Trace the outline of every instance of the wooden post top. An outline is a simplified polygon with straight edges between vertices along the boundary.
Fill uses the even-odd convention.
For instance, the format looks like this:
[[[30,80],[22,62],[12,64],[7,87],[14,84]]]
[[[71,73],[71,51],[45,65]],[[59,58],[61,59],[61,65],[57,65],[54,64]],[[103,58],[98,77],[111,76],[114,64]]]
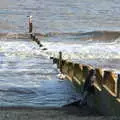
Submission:
[[[29,16],[29,23],[32,23],[32,16]]]

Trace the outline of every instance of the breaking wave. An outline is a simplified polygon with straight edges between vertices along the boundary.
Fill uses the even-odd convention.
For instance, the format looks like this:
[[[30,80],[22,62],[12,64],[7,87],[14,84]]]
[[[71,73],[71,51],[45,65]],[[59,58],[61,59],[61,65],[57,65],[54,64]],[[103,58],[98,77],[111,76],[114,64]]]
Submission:
[[[75,36],[81,39],[88,40],[90,39],[95,40],[114,40],[120,37],[120,31],[92,31],[90,32],[74,32],[66,33],[62,32],[64,33],[60,32],[62,33],[57,32],[53,32],[45,33],[46,34],[42,33],[34,33],[35,35],[39,37],[39,36],[50,37],[57,37],[58,35],[58,37],[62,36],[60,37],[65,36],[63,37],[68,36]],[[10,32],[12,33],[0,33],[0,37],[15,38],[28,38],[30,37],[29,33],[14,33]]]

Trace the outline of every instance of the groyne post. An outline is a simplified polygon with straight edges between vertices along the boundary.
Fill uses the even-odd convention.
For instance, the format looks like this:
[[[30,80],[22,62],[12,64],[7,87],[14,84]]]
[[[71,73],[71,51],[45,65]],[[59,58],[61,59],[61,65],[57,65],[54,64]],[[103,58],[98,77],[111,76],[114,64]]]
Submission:
[[[104,77],[103,78],[104,82],[103,80],[103,85],[107,86],[113,93],[117,92],[115,90],[115,73],[114,73],[110,71],[104,71]]]
[[[38,47],[42,47],[43,46],[36,36],[35,32],[34,34],[33,31],[33,27],[32,20],[32,16],[29,16],[29,22],[28,20],[29,24],[29,30],[30,38],[34,41],[40,46]]]
[[[120,93],[119,95],[120,91],[120,74],[118,74],[117,85],[117,97],[120,97]]]
[[[59,55],[59,67],[61,74],[62,72],[62,52],[60,50]]]
[[[95,83],[102,91],[103,87],[103,75],[102,71],[103,73],[102,69],[98,68],[95,68],[96,72],[96,78]]]
[[[35,42],[36,37],[35,34],[31,34],[33,42],[34,40]]]
[[[32,20],[32,16],[29,16],[29,22],[28,20],[29,27],[29,31],[31,39],[33,37],[32,33],[33,27]]]

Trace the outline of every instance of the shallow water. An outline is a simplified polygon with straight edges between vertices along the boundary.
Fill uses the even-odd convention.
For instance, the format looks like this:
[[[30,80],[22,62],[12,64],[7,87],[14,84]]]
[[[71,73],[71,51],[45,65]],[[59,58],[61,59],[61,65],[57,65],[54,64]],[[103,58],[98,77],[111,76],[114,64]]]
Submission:
[[[48,38],[43,40],[46,40],[45,45],[49,49],[47,54],[55,54],[54,51],[61,51],[65,52],[65,58],[66,58],[78,61],[83,61],[86,63],[94,65],[97,67],[102,67],[119,71],[119,63],[120,55],[119,51],[120,46],[119,37],[115,37],[108,35],[104,40],[100,41],[101,38],[97,37],[95,41],[92,38],[92,34],[90,38],[89,35],[91,34],[86,32],[91,31],[104,31],[102,30],[111,31],[120,31],[120,22],[119,18],[120,14],[120,4],[119,0],[101,0],[103,1],[95,0],[90,1],[88,0],[81,0],[75,1],[71,0],[67,1],[59,0],[24,0],[14,0],[11,2],[7,1],[3,8],[1,4],[0,18],[1,22],[0,27],[0,32],[13,32],[17,33],[22,32],[28,32],[28,20],[27,16],[32,15],[33,17],[33,22],[34,32],[42,33],[45,34],[50,32],[51,34],[56,35],[57,33],[61,33],[59,36],[55,37],[56,36],[50,37],[48,34]],[[87,33],[84,35],[80,35],[80,33]],[[94,33],[94,35],[99,33],[92,32]],[[65,36],[64,33],[69,33]],[[87,36],[88,38],[90,39],[86,40]],[[109,41],[112,39],[114,41]]]
[[[61,50],[63,59],[66,59],[75,62],[90,65],[94,67],[99,67],[108,70],[114,71],[119,73],[120,71],[120,52],[120,38],[116,39],[117,40],[107,41],[107,40],[105,41],[88,39],[88,40],[77,39],[77,37],[75,40],[75,36],[68,37],[59,37],[59,36],[57,37],[45,38],[43,41],[44,46],[48,48],[48,50],[44,52],[50,56],[58,57],[59,55],[59,50],[60,52]]]
[[[48,37],[41,38],[43,46],[49,49],[45,52],[41,52],[37,45],[33,43],[26,40],[22,40],[14,39],[15,40],[1,39],[0,42],[0,96],[0,106],[8,105],[12,105],[45,106],[59,106],[72,100],[76,98],[76,93],[68,81],[61,81],[54,76],[59,73],[49,60],[44,60],[43,54],[47,56],[58,56],[58,52],[61,51],[63,52],[63,58],[71,60],[77,62],[92,65],[96,67],[100,67],[120,72],[120,34],[112,33],[107,34],[106,32],[104,35],[104,31],[120,31],[120,22],[119,18],[120,14],[120,4],[119,0],[91,0],[80,0],[76,1],[72,0],[67,1],[59,0],[11,0],[13,1],[4,0],[0,6],[0,33],[4,33],[8,32],[9,34],[16,33],[23,33],[28,32],[28,17],[26,16],[33,15],[33,24],[34,32],[45,34]],[[103,31],[101,32],[97,32],[95,31]]]
[[[8,38],[8,41],[0,41],[0,93],[0,106],[32,106],[36,107],[45,106],[59,106],[59,107],[67,103],[72,101],[77,98],[77,94],[74,88],[70,82],[66,80],[61,80],[57,78],[57,74],[59,73],[57,70],[56,66],[52,64],[52,61],[51,61],[47,58],[40,53],[42,53],[36,43],[32,42],[28,40],[22,41],[24,40],[10,40],[10,42]]]

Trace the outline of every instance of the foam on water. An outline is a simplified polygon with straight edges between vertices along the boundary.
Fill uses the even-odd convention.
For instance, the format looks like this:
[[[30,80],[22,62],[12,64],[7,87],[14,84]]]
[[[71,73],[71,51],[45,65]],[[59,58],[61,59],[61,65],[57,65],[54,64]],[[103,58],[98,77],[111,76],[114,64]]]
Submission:
[[[58,57],[59,50],[63,52],[63,58],[79,62],[79,61],[88,64],[95,65],[96,67],[100,67],[112,69],[116,69],[120,70],[119,68],[119,64],[118,62],[116,63],[116,61],[117,59],[117,62],[120,58],[120,42],[119,44],[120,38],[117,38],[117,39],[110,42],[103,41],[99,41],[93,42],[95,41],[91,39],[89,40],[84,41],[82,40],[69,40],[69,38],[67,42],[67,40],[63,40],[63,38],[56,40],[57,41],[56,43],[53,38],[53,40],[46,41],[45,40],[44,45],[49,49],[45,52],[49,55],[53,56]],[[111,62],[106,63],[105,60],[111,60]],[[116,66],[112,66],[114,65],[113,64],[117,63]],[[102,62],[102,63],[100,62],[101,60]],[[113,63],[112,61],[113,59]],[[104,63],[105,61],[105,65]],[[118,65],[118,68],[117,66]]]
[[[52,42],[47,43],[47,42],[45,43],[44,41],[44,45],[48,48],[48,53],[54,54],[56,54],[54,53],[59,54],[55,52],[58,51],[56,52],[62,51],[64,53],[68,54],[68,57],[70,54],[71,59],[96,59],[101,58],[102,60],[102,58],[106,59],[113,58],[120,58],[120,44],[116,43],[94,43],[78,44],[74,44],[76,43],[71,44],[67,43],[69,44],[59,43],[61,42],[56,43]]]
[[[38,46],[35,42],[31,42],[27,40],[10,40],[8,39],[4,41],[4,39],[0,41],[0,106],[32,106],[36,107],[45,106],[60,106],[65,104],[68,102],[77,98],[76,96],[77,94],[73,88],[72,84],[67,81],[63,80],[63,81],[59,80],[57,77],[58,72],[56,66],[53,65],[51,61],[41,54],[41,52],[42,52]]]

